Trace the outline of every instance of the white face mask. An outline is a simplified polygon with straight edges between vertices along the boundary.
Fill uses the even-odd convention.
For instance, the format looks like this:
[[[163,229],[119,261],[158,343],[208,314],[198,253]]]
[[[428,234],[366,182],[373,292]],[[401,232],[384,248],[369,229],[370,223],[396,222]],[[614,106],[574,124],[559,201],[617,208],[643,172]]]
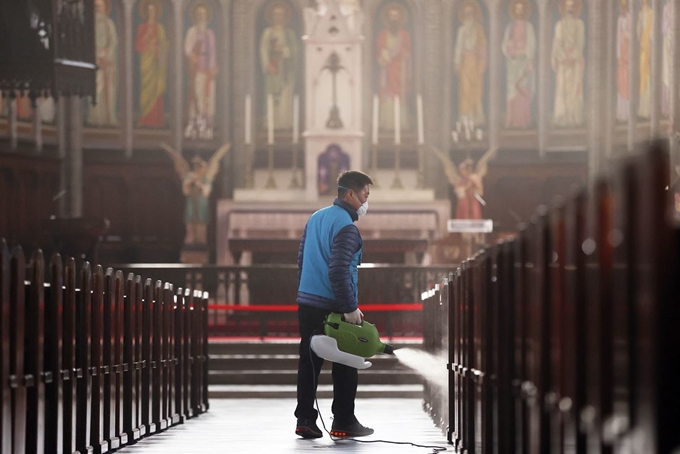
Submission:
[[[360,216],[366,215],[369,206],[367,201],[366,200],[357,210],[357,214]]]

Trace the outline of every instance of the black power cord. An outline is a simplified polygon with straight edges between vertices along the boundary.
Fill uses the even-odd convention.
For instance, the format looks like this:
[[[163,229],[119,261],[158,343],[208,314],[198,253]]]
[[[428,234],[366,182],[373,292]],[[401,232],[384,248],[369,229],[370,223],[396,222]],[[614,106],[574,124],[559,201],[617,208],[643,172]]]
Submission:
[[[432,454],[436,454],[440,452],[447,451],[448,447],[438,446],[422,445],[411,442],[407,442],[386,440],[365,440],[348,437],[334,437],[328,430],[319,408],[318,398],[315,392],[315,402],[317,411],[322,424],[323,428],[329,436],[331,440],[335,442],[342,441],[351,441],[368,444],[373,443],[381,443],[399,445],[408,445],[419,448],[430,449]],[[316,391],[317,387],[316,378],[316,373],[312,356],[313,353],[310,341],[309,348],[310,362],[311,362],[313,378],[313,384]]]

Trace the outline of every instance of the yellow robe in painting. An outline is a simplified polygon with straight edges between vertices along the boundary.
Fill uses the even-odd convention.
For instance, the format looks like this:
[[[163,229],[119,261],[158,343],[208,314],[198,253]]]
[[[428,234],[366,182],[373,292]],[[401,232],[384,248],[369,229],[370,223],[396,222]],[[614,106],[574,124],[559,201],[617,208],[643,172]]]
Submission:
[[[458,95],[459,111],[459,117],[471,119],[477,125],[482,125],[485,121],[483,101],[484,89],[484,76],[487,64],[487,38],[482,24],[476,21],[470,21],[463,24],[458,31],[454,56],[454,61],[459,77]]]
[[[164,99],[167,86],[167,61],[168,43],[164,27],[160,24],[147,22],[139,25],[137,32],[136,49],[139,53],[140,87],[140,97],[139,101],[140,113],[139,126],[161,127],[165,125],[165,118]]]
[[[651,107],[651,70],[652,48],[653,18],[653,12],[649,5],[643,5],[638,19],[637,30],[640,46],[640,96],[638,108],[638,116],[646,119],[650,117]]]

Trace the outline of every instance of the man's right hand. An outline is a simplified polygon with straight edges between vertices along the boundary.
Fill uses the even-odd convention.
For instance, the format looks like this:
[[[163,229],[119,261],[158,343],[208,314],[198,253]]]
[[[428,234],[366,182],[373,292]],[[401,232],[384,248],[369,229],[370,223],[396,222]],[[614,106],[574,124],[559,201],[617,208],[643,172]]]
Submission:
[[[346,322],[351,324],[360,325],[361,325],[363,319],[363,315],[362,311],[358,308],[356,310],[350,313],[345,313],[344,316]]]

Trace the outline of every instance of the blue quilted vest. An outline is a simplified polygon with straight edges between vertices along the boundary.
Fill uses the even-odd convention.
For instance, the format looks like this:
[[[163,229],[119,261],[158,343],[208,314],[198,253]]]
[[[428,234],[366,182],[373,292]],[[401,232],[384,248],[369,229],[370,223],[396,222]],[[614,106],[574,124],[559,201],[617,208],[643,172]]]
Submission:
[[[310,218],[307,224],[301,275],[299,288],[299,292],[320,296],[332,300],[336,299],[328,276],[329,270],[328,265],[330,258],[333,240],[340,230],[346,226],[353,224],[350,214],[340,206],[333,205],[316,211]],[[362,247],[360,246],[358,251],[354,254],[350,266],[350,277],[355,297],[354,303],[358,304],[358,266],[361,262]]]

